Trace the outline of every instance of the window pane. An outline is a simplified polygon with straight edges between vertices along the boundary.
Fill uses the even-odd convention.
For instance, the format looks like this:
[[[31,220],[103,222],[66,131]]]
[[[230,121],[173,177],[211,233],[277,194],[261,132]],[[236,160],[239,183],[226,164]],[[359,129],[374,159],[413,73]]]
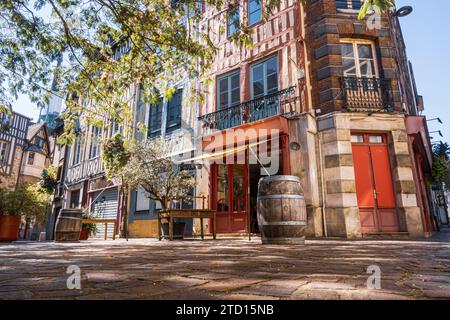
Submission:
[[[238,73],[232,76],[231,77],[231,89],[235,89],[240,87],[240,74]]]
[[[358,45],[358,54],[360,59],[366,58],[371,59],[373,58],[372,52],[372,48],[371,45]]]
[[[257,97],[263,95],[264,95],[264,71],[263,66],[262,64],[257,66],[252,69],[253,75],[253,97]]]
[[[278,90],[278,76],[277,74],[273,74],[269,76],[268,75],[267,82],[267,94],[268,94],[279,91]]]
[[[220,100],[219,105],[219,109],[223,109],[228,107],[228,92],[226,92],[221,94],[220,93],[219,100]]]
[[[343,57],[352,58],[354,57],[353,45],[349,43],[344,43],[342,44],[341,45],[341,49],[342,55]]]
[[[232,106],[240,104],[240,89],[236,89],[231,92],[231,104]]]
[[[233,179],[233,211],[243,211],[245,210],[244,199],[245,192],[244,185],[244,166],[242,165],[233,165],[232,169]]]
[[[136,211],[148,211],[150,208],[150,200],[147,193],[142,188],[138,188],[136,191]]]
[[[277,63],[277,58],[272,58],[266,62],[267,68],[267,74],[269,75],[275,73],[277,73],[278,68]]]
[[[227,92],[228,90],[228,78],[224,78],[220,80],[219,81],[219,91],[220,93]]]
[[[249,0],[248,5],[248,13],[249,25],[252,25],[260,21],[261,19],[261,11],[262,13],[261,6],[261,0]]]
[[[356,71],[355,60],[351,58],[344,58],[343,61],[343,68],[344,76],[356,76]]]
[[[361,76],[371,78],[375,76],[375,69],[373,60],[360,60],[360,68]]]
[[[228,15],[227,27],[228,36],[231,36],[236,33],[239,29],[240,18],[239,11],[239,7],[236,7],[236,8],[230,11]]]
[[[183,90],[178,90],[173,96],[171,100],[168,103],[167,123],[166,121],[167,127],[166,132],[171,132],[177,129],[181,126],[181,112],[182,94]]]
[[[362,135],[352,135],[351,138],[351,142],[354,143],[363,143],[364,141],[364,136]]]
[[[225,165],[219,165],[218,168],[218,174],[217,181],[218,185],[217,194],[217,211],[220,212],[228,212],[229,205],[228,203],[229,199],[228,194],[228,167]]]
[[[383,143],[383,137],[381,136],[369,136],[369,142],[372,143]]]

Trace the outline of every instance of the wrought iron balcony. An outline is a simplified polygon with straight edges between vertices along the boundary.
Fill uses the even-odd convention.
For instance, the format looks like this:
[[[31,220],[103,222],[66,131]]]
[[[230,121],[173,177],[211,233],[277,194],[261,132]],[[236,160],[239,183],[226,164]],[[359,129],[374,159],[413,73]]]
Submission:
[[[202,121],[202,129],[219,130],[224,130],[257,121],[277,115],[288,114],[294,114],[296,109],[295,104],[296,100],[295,93],[295,85],[286,89],[252,100],[227,108],[222,109],[199,117],[199,120]]]
[[[344,108],[350,111],[373,112],[393,112],[392,97],[392,91],[391,82],[388,80],[381,80],[376,78],[341,77],[342,90],[345,103]]]

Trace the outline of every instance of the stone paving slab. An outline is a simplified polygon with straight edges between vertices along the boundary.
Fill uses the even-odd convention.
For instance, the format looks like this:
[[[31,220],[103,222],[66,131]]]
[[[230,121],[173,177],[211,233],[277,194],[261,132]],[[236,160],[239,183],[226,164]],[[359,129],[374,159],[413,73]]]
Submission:
[[[0,299],[239,299],[450,299],[450,241],[365,241],[307,240],[305,246],[262,246],[258,237],[252,240],[227,238],[218,240],[161,242],[151,239],[137,239],[109,241],[92,240],[69,244],[49,242],[18,242],[10,244],[0,244]],[[69,290],[66,285],[67,275],[66,270],[69,265],[78,265],[81,270],[81,290]],[[381,267],[381,290],[367,289],[367,269],[371,264]]]

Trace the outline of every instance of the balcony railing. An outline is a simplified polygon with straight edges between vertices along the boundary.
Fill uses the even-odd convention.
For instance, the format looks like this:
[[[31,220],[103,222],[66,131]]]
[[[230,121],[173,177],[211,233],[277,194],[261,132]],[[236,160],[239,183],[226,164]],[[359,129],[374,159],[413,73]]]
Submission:
[[[393,110],[392,99],[392,93],[391,82],[388,80],[381,80],[376,78],[343,77],[341,80],[343,93],[345,104],[344,108],[350,111],[373,112],[390,112]]]
[[[76,183],[88,178],[99,174],[104,171],[102,162],[100,156],[92,159],[82,161],[81,163],[71,167],[69,167],[67,173],[65,181],[67,184],[71,184]]]
[[[296,100],[295,93],[295,85],[286,89],[234,106],[201,116],[198,120],[202,121],[202,128],[208,130],[224,130],[257,121],[277,115],[295,113],[296,109],[295,104]]]

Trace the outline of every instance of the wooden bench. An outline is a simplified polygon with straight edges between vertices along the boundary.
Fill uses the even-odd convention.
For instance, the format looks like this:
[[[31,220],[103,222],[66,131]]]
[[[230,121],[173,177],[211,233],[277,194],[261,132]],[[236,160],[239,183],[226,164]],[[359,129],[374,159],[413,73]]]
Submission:
[[[82,222],[80,223],[85,224],[91,223],[95,224],[100,223],[104,223],[105,225],[105,231],[104,240],[107,240],[107,227],[108,223],[112,223],[114,224],[113,239],[114,240],[115,240],[116,228],[116,223],[117,223],[116,219],[85,219],[80,221]]]
[[[207,218],[211,219],[213,228],[213,239],[216,240],[216,211],[209,209],[205,209],[205,203],[207,203],[208,198],[205,196],[201,196],[199,197],[192,197],[195,199],[202,199],[202,209],[183,209],[173,208],[173,198],[170,198],[168,202],[166,207],[171,208],[169,209],[163,210],[158,213],[158,237],[160,241],[162,240],[161,229],[162,223],[162,219],[168,220],[169,226],[169,240],[172,241],[173,239],[173,220],[176,218],[181,218],[200,219],[201,229],[201,238],[204,239],[204,234],[203,219]]]

